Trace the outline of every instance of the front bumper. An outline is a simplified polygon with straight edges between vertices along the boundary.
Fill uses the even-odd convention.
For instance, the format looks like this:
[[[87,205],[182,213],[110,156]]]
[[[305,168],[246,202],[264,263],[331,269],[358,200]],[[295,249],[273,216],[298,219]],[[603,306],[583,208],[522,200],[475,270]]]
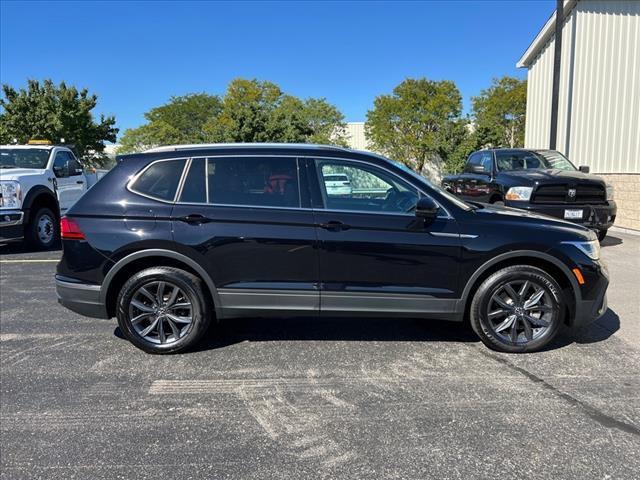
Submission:
[[[101,286],[97,285],[82,283],[70,278],[56,275],[55,279],[58,302],[67,308],[75,312],[85,316],[105,319],[109,318],[105,304],[101,301],[100,294]]]
[[[23,239],[24,234],[24,228],[23,224],[24,214],[21,210],[7,210],[5,211],[0,211],[0,242],[6,242]]]
[[[609,284],[609,274],[606,265],[600,260],[589,268],[583,265],[581,267],[585,279],[590,288],[581,290],[581,300],[577,302],[572,325],[578,327],[589,325],[604,315],[608,308],[606,292]]]
[[[615,201],[610,201],[605,204],[590,205],[586,204],[573,204],[569,203],[559,204],[533,204],[528,202],[512,201],[506,200],[505,205],[511,207],[526,210],[532,212],[546,215],[581,225],[594,230],[605,230],[611,227],[614,223],[617,212],[617,207]],[[583,210],[582,218],[578,219],[564,219],[565,210]]]

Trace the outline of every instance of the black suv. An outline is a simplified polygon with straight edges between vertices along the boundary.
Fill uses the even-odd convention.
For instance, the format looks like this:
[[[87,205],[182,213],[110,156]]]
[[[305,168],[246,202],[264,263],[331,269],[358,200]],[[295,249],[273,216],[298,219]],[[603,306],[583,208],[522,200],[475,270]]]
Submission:
[[[488,347],[509,352],[539,350],[554,337],[562,323],[581,326],[599,317],[606,309],[607,270],[599,258],[599,243],[593,231],[571,223],[507,208],[468,204],[397,163],[373,154],[326,146],[241,144],[165,147],[119,158],[117,166],[92,188],[60,220],[64,254],[57,268],[56,283],[59,302],[77,313],[102,318],[117,317],[121,331],[133,344],[150,353],[178,352],[196,344],[212,321],[242,316],[401,316],[462,321],[468,317],[474,330]]]
[[[587,166],[576,167],[559,152],[551,150],[509,149],[495,149],[475,152],[468,159],[463,173],[445,177],[442,182],[444,188],[465,200],[504,205],[548,215],[583,225],[597,232],[599,240],[603,240],[615,220],[617,208],[613,198],[613,187],[607,186],[602,178],[588,174],[589,170]]]

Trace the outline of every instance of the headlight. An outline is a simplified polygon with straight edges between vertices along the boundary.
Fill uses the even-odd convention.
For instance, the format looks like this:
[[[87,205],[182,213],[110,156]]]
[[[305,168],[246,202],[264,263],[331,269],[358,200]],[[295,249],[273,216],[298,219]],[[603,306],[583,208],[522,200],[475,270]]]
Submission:
[[[510,187],[505,196],[505,200],[510,200],[527,201],[530,199],[533,189],[533,187],[516,186],[518,187]]]
[[[20,208],[22,199],[21,196],[20,184],[16,181],[0,181],[0,207]]]
[[[577,248],[588,257],[593,260],[598,260],[600,256],[600,244],[598,240],[593,240],[589,241],[566,241],[561,243],[565,244],[572,245]]]
[[[614,196],[614,187],[611,185],[606,185],[606,200],[608,201],[612,201]]]

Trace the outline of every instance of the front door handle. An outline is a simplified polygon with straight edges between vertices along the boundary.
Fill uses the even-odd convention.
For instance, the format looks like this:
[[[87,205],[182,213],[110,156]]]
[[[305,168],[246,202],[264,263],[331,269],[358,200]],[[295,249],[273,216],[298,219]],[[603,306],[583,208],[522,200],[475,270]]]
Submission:
[[[200,214],[191,214],[183,217],[179,217],[178,220],[182,221],[189,224],[196,225],[207,223],[212,221],[213,220]]]
[[[77,184],[84,184],[84,181],[80,180],[76,181]]]
[[[343,223],[344,222],[336,221],[329,221],[329,222],[321,224],[318,226],[329,231],[335,231],[335,232],[349,229],[351,227],[350,226]]]

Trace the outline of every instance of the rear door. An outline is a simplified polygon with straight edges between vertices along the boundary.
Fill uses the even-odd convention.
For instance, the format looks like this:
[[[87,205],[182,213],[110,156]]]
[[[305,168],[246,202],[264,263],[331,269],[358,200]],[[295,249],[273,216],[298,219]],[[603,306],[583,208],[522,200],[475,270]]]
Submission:
[[[65,150],[58,150],[55,154],[53,168],[56,179],[58,193],[58,197],[61,213],[66,212],[83,194],[86,190],[86,180],[84,176],[82,166],[72,154]]]
[[[216,286],[224,316],[230,316],[288,311],[293,314],[318,313],[319,307],[317,245],[313,214],[310,207],[306,188],[299,188],[307,179],[299,171],[297,157],[259,156],[219,156],[191,159],[188,172],[172,214],[172,219],[176,248],[201,261],[211,276]]]
[[[389,171],[363,162],[333,159],[316,159],[309,164],[315,215],[320,243],[321,312],[328,315],[343,313],[404,313],[412,316],[430,313],[447,313],[453,308],[457,294],[460,245],[457,225],[445,210],[430,224],[415,216],[414,211],[417,200],[422,193]],[[337,173],[345,174],[350,178],[352,193],[346,196],[333,193],[326,179]]]

